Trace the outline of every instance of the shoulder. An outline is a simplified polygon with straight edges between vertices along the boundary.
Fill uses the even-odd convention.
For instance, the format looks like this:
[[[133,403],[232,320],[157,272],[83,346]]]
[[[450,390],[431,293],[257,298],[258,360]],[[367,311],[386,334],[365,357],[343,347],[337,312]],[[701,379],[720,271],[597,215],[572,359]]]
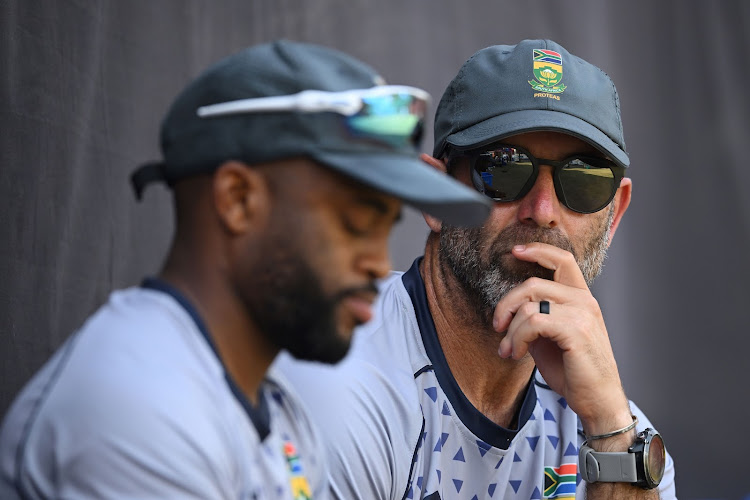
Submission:
[[[380,284],[378,297],[373,306],[374,319],[355,329],[351,351],[348,358],[361,359],[376,368],[388,372],[408,373],[412,375],[430,361],[425,352],[418,321],[412,300],[402,280],[404,272],[394,272]]]
[[[342,433],[361,434],[360,425],[369,429],[385,427],[407,427],[418,419],[421,427],[421,413],[418,418],[394,420],[390,418],[393,414],[407,414],[418,402],[413,376],[409,370],[402,370],[398,373],[390,373],[383,368],[351,355],[336,366],[320,363],[295,360],[287,353],[281,353],[269,373],[276,379],[281,375],[293,389],[303,411],[309,413],[314,423],[322,428],[322,434],[330,438]],[[333,425],[334,421],[344,425]]]
[[[52,484],[54,471],[64,469],[68,479],[87,491],[71,489],[70,494],[83,496],[116,495],[133,490],[135,476],[147,492],[150,483],[156,490],[168,495],[170,478],[191,477],[173,484],[193,483],[197,491],[213,494],[219,492],[201,483],[208,457],[220,453],[229,435],[216,424],[221,405],[218,367],[211,363],[207,345],[195,344],[188,319],[181,316],[180,310],[161,298],[139,288],[115,293],[53,357],[19,395],[4,423],[2,449],[4,463],[10,447],[15,451],[17,481],[28,481],[38,487]],[[5,439],[16,431],[18,437],[11,443]]]

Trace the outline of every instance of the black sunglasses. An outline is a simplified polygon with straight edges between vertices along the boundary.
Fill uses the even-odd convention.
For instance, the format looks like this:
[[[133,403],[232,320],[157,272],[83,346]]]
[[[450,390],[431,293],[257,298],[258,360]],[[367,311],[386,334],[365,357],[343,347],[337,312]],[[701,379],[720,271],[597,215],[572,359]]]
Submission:
[[[521,147],[500,144],[486,150],[476,150],[459,154],[470,159],[472,183],[477,190],[496,201],[507,202],[519,200],[531,190],[537,178],[540,165],[548,165],[554,167],[553,179],[557,197],[564,206],[577,213],[594,213],[606,207],[612,200],[624,175],[624,168],[605,158],[582,155],[574,155],[564,160],[559,161],[537,158]]]

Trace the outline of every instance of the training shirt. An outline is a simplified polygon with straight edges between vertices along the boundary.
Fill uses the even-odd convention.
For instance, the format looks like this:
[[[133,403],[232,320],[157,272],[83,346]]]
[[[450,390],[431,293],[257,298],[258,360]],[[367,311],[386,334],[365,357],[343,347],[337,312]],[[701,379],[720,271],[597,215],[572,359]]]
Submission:
[[[259,391],[257,407],[252,405],[225,370],[203,321],[190,303],[166,282],[150,279],[141,286],[112,293],[108,301],[53,356],[20,393],[5,418],[0,435],[0,498],[104,498],[287,499],[328,498],[319,442],[287,381],[279,374],[269,374]]]
[[[478,411],[463,394],[449,368],[437,337],[418,267],[419,258],[407,273],[395,273],[384,282],[375,307],[375,319],[357,331],[350,355],[336,368],[295,361],[288,357],[279,358],[276,365],[295,385],[325,436],[334,497],[342,500],[423,499],[505,499],[582,498],[585,485],[578,472],[578,450],[584,439],[580,421],[561,396],[549,388],[537,372],[527,389],[518,417],[519,430],[506,429],[495,424]],[[668,455],[665,474],[660,486],[662,500],[675,499],[673,460]],[[631,402],[632,413],[639,418],[638,430],[652,426],[643,413]]]

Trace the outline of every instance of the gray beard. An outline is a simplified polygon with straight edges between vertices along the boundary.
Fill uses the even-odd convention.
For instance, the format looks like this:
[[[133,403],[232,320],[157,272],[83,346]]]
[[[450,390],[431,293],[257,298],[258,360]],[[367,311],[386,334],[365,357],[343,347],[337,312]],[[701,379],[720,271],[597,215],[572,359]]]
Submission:
[[[614,215],[614,204],[612,204],[607,215],[598,226],[591,229],[581,251],[576,251],[569,239],[557,230],[517,224],[507,227],[494,240],[482,241],[484,227],[474,228],[462,228],[443,224],[440,234],[439,256],[441,267],[448,268],[469,297],[469,303],[477,303],[482,308],[479,312],[481,320],[491,324],[495,306],[514,287],[534,276],[552,280],[554,272],[535,263],[524,262],[513,259],[512,265],[507,265],[503,258],[515,245],[539,242],[550,244],[571,252],[579,266],[589,287],[601,272],[607,252],[611,225]]]

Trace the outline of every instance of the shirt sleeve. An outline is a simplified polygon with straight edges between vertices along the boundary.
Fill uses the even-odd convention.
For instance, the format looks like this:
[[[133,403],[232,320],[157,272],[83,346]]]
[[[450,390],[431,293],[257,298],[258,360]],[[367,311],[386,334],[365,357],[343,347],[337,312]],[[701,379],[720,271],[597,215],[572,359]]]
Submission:
[[[24,498],[154,498],[233,498],[237,496],[238,478],[228,451],[231,447],[231,433],[210,410],[212,406],[199,394],[176,390],[168,376],[150,378],[150,384],[135,385],[131,373],[110,364],[108,372],[68,369],[64,376],[58,376],[54,362],[22,394],[9,413],[4,426],[5,435],[18,435],[9,449],[17,461],[5,486],[13,485]]]
[[[408,404],[397,373],[386,376],[364,360],[351,357],[335,367],[293,360],[289,355],[283,354],[277,362],[277,366],[295,387],[323,438],[330,482],[331,498],[338,500],[358,500],[403,499],[407,487],[413,455],[421,434],[422,424],[422,412],[413,412],[415,404]]]

